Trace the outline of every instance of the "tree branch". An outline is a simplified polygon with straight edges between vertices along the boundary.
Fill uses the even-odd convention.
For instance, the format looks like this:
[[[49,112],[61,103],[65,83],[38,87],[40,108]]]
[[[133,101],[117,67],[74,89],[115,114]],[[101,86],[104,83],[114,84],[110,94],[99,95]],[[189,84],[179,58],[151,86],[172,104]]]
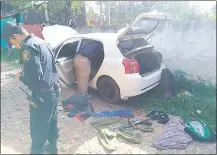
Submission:
[[[58,11],[58,16],[60,21],[63,26],[64,24],[62,20],[59,12]]]

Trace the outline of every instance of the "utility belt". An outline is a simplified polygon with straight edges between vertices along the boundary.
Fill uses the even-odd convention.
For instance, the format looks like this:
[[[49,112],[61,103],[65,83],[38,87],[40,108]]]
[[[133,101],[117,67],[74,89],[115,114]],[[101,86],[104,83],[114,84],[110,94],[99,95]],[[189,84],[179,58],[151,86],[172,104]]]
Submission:
[[[31,99],[32,101],[32,106],[33,104],[36,108],[37,107],[44,103],[44,98],[43,100],[42,94],[49,92],[56,92],[58,95],[59,97],[59,92],[60,94],[61,90],[60,86],[57,82],[55,83],[48,89],[49,88],[45,88],[39,89],[41,90],[37,93],[34,93],[34,97],[33,95]]]

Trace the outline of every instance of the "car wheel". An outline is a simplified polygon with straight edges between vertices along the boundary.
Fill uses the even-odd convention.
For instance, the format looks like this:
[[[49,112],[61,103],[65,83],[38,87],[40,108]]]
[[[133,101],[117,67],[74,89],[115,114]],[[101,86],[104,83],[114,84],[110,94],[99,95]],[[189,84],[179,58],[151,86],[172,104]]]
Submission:
[[[108,77],[105,76],[105,77],[100,78],[98,82],[97,83],[97,88],[101,98],[105,101],[109,103],[115,104],[116,103],[120,101],[121,100],[120,95],[120,90],[117,84],[112,78]]]

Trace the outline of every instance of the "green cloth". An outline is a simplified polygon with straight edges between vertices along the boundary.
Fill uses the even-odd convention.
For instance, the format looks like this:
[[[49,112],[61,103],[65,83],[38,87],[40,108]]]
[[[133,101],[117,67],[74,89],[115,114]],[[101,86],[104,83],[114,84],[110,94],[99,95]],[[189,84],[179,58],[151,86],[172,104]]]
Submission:
[[[119,117],[108,117],[104,118],[99,118],[95,121],[90,124],[95,127],[100,133],[98,137],[98,138],[100,142],[107,150],[114,151],[116,147],[115,147],[113,143],[116,139],[116,138],[121,137],[128,141],[129,142],[137,144],[139,144],[142,142],[142,138],[140,133],[136,132],[136,130],[140,130],[144,132],[153,132],[153,128],[151,128],[152,125],[148,123],[137,124],[133,127],[131,127],[121,130],[118,128],[123,127],[129,125],[127,119],[122,119]]]
[[[119,124],[119,123],[124,121],[119,117],[108,117],[104,118],[96,118],[98,119],[90,124],[98,130],[105,129],[105,128],[109,128],[111,126],[115,126]]]
[[[104,118],[99,118],[95,121],[90,124],[96,128],[96,129],[100,131],[102,129],[109,129],[114,131],[119,129],[117,128],[123,127],[128,125],[128,123],[127,119],[122,119],[119,117],[108,117]],[[132,127],[130,127],[123,130],[126,130],[131,131],[136,130],[140,130],[146,132],[151,132],[154,130],[151,127],[152,125],[148,123],[143,123],[141,124],[136,124],[135,127],[136,128]]]
[[[116,132],[112,132],[107,129],[102,129],[101,131],[100,129],[100,133],[98,137],[98,138],[103,147],[107,149],[107,150],[114,151],[116,149],[113,143],[116,139]]]
[[[100,129],[100,133],[98,137],[98,138],[100,142],[103,146],[105,148],[108,150],[113,151],[117,148],[116,147],[114,144],[115,139],[116,141],[116,138],[121,137],[128,141],[132,143],[139,144],[142,142],[142,138],[140,133],[135,133],[135,134],[123,132],[121,131],[111,131],[108,129],[102,129],[101,131]]]

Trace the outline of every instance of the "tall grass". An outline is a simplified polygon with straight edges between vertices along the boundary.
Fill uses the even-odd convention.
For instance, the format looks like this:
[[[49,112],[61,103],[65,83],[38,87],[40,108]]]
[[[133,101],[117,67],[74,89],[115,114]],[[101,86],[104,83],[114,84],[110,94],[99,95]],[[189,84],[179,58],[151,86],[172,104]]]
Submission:
[[[176,84],[180,91],[181,92],[185,90],[192,94],[192,96],[183,95],[172,97],[168,99],[164,99],[159,96],[162,96],[162,92],[160,91],[159,87],[157,87],[151,90],[143,95],[141,95],[138,97],[132,98],[127,101],[127,103],[136,105],[140,108],[144,109],[145,112],[147,112],[154,109],[159,110],[161,110],[168,114],[179,116],[184,120],[195,119],[201,120],[207,123],[209,127],[213,130],[216,130],[216,86],[214,86],[204,81],[197,81],[193,79],[188,78],[188,76],[186,73],[179,71],[175,71],[174,73],[176,81]],[[198,110],[202,111],[201,114],[196,113],[197,109]],[[190,114],[194,112],[194,117]]]

